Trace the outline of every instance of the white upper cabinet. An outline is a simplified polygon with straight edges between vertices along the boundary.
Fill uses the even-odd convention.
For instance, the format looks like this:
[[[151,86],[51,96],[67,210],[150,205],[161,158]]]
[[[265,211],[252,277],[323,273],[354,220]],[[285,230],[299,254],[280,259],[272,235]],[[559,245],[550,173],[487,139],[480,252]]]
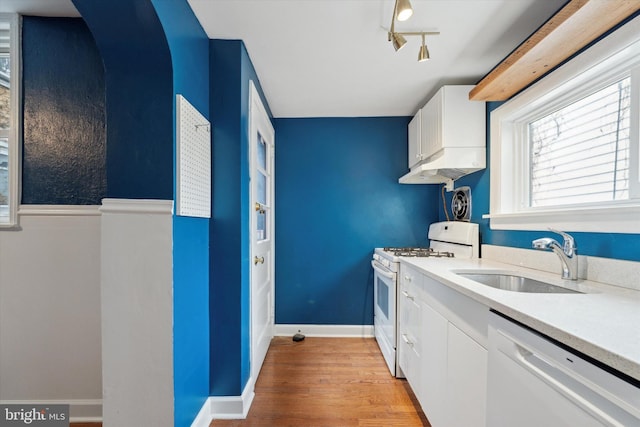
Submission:
[[[443,86],[426,105],[427,119],[423,121],[423,134],[428,140],[426,146],[428,147],[426,155],[427,159],[442,149],[450,147],[485,147],[486,138],[485,125],[485,102],[471,101],[467,97],[474,85],[465,85],[463,86]],[[430,128],[425,132],[425,126]]]
[[[422,121],[421,133],[422,139],[421,143],[422,151],[422,160],[426,159],[441,149],[443,139],[442,134],[443,109],[444,105],[444,92],[446,87],[442,87],[421,110],[424,117]]]
[[[409,155],[408,166],[411,172],[401,178],[399,183],[438,183],[449,182],[467,174],[485,168],[486,162],[485,102],[468,100],[468,94],[474,85],[460,85],[458,86],[443,86],[412,119],[408,126],[408,151]]]
[[[422,160],[421,135],[421,122],[422,110],[419,110],[410,122],[408,126],[408,138],[409,142],[408,149],[408,165],[409,169],[410,169],[417,164]]]

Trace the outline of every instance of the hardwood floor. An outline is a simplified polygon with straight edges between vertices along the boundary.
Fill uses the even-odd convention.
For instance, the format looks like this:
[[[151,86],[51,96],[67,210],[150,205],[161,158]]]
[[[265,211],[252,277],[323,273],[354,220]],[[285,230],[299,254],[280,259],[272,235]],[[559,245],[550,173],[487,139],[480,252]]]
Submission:
[[[385,427],[392,426],[419,427],[430,426],[406,381],[392,378],[374,339],[348,338],[307,338],[301,342],[293,342],[290,337],[276,337],[272,342],[255,388],[256,394],[246,420],[214,420],[209,427],[242,427],[249,426],[272,427],[302,426],[309,427]]]

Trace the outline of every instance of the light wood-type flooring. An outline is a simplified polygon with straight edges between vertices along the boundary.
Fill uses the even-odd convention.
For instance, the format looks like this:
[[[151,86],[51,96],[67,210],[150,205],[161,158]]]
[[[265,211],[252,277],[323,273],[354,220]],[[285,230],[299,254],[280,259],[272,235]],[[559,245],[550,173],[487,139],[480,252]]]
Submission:
[[[309,338],[297,343],[289,337],[275,337],[272,342],[256,385],[254,400],[246,420],[214,420],[209,427],[361,427],[430,427],[406,380],[395,379],[390,374],[374,339],[348,338]],[[72,423],[71,427],[101,427],[101,423]]]
[[[418,403],[405,380],[394,379],[390,374],[374,339],[354,338],[307,338],[300,342],[293,342],[290,337],[275,337],[272,342],[255,387],[255,397],[246,420],[214,420],[209,427],[242,427],[249,426],[272,427],[350,427],[354,426],[369,427],[417,427],[430,426]]]

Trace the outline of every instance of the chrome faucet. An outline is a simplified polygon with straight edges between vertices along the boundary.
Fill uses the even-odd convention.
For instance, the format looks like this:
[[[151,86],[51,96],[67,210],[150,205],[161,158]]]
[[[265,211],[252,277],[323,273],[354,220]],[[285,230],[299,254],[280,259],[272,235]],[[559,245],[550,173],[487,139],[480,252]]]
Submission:
[[[560,234],[564,238],[562,247],[555,239],[546,237],[533,240],[532,247],[539,250],[552,250],[560,258],[562,270],[562,279],[576,280],[578,275],[578,258],[574,238],[570,235],[564,232],[549,228],[550,231]]]

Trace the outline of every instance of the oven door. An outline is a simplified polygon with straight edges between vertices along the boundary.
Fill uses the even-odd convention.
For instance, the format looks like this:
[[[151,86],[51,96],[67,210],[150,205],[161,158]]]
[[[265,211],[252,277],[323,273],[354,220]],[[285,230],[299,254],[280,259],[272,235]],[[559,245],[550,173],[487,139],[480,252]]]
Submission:
[[[397,285],[396,278],[396,273],[390,271],[377,261],[373,260],[372,265],[374,272],[374,326],[375,336],[382,353],[392,375],[396,376],[396,289]]]

